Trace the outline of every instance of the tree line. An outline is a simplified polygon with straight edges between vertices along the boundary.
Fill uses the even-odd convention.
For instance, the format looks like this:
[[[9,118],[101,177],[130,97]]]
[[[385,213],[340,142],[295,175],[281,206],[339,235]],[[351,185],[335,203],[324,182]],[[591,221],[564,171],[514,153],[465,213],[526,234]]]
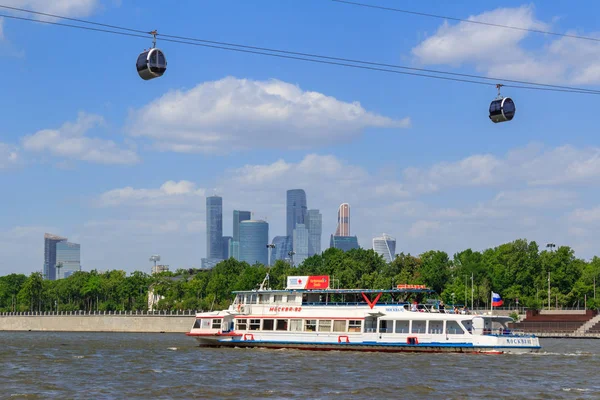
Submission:
[[[77,272],[65,279],[53,281],[45,280],[38,271],[30,275],[14,274],[0,277],[0,311],[123,311],[148,310],[148,293],[153,293],[159,299],[155,306],[156,310],[208,310],[226,307],[232,300],[232,291],[256,289],[269,271],[271,289],[285,289],[287,275],[330,275],[332,287],[346,288],[385,289],[401,284],[424,284],[436,291],[447,304],[471,304],[472,298],[475,307],[489,307],[491,290],[502,295],[506,306],[521,306],[538,309],[548,305],[548,276],[550,280],[550,306],[598,308],[600,300],[596,300],[595,283],[600,274],[600,257],[587,261],[576,258],[573,250],[567,246],[560,246],[555,251],[541,250],[536,242],[520,239],[481,252],[468,249],[455,254],[451,259],[444,251],[431,250],[416,256],[401,253],[388,263],[373,250],[357,249],[345,252],[338,249],[328,249],[321,254],[310,257],[297,267],[278,259],[270,269],[260,264],[251,265],[232,259],[223,261],[210,270],[182,269],[151,275],[138,271],[128,274],[122,270]]]

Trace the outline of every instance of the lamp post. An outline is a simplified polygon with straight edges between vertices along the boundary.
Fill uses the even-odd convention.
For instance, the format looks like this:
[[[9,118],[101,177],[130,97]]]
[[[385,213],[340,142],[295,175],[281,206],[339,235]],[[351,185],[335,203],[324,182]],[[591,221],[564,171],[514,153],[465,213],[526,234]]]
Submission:
[[[296,253],[293,251],[289,251],[288,254],[289,258],[290,256],[291,266],[294,267],[294,262],[293,257]]]
[[[267,244],[266,246],[268,250],[268,265],[270,268],[271,264],[271,260],[272,248],[273,250],[276,246],[275,244],[271,243],[272,244]]]

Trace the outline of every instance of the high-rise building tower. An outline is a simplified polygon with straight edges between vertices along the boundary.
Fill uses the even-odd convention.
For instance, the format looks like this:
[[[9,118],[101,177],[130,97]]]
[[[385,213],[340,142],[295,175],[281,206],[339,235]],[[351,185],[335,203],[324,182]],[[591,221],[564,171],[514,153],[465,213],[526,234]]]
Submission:
[[[247,220],[241,222],[239,228],[240,243],[239,250],[240,261],[244,261],[252,265],[258,262],[266,266],[268,265],[268,250],[267,246],[268,242],[268,222],[261,220]]]
[[[251,219],[251,212],[247,211],[233,210],[233,233],[232,240],[230,248],[230,256],[234,258],[239,260],[239,228],[240,222]]]
[[[293,258],[294,266],[299,266],[309,255],[309,232],[304,224],[297,224],[293,232],[293,249],[294,253]]]
[[[54,280],[65,278],[69,276],[73,273],[81,270],[80,255],[80,244],[68,242],[67,238],[47,233],[44,236],[44,266],[43,273],[45,279]]]
[[[271,256],[271,264],[273,265],[276,260],[285,260],[290,258],[290,253],[293,249],[292,237],[288,236],[277,236],[273,238],[272,244],[275,246],[272,251]]]
[[[286,234],[289,236],[293,236],[293,231],[297,224],[305,224],[307,209],[307,203],[305,191],[302,189],[293,189],[287,191],[286,216]]]
[[[80,252],[80,244],[64,241],[56,243],[56,279],[61,279],[66,278],[73,274],[74,272],[81,271]]]
[[[321,254],[321,246],[322,224],[322,216],[319,210],[311,209],[307,213],[308,242],[308,255],[309,257],[316,254]]]
[[[333,236],[350,236],[350,207],[348,203],[343,203],[339,206],[338,213],[338,223],[335,235]]]
[[[45,233],[44,238],[44,266],[43,273],[45,279],[56,280],[56,247],[57,243],[64,241],[68,239],[60,236],[47,233]]]
[[[344,251],[348,251],[352,249],[356,249],[360,248],[358,243],[357,236],[339,236],[331,235],[330,240],[330,248],[336,248],[340,249]]]
[[[231,236],[223,236],[222,240],[223,250],[223,258],[224,260],[228,259],[232,256],[231,251],[232,247],[231,245],[233,241]]]
[[[214,195],[216,196],[208,196],[206,199],[206,245],[207,259],[223,259],[223,253],[222,238],[223,234],[222,219],[222,197]]]
[[[384,233],[381,237],[373,238],[373,250],[379,254],[383,256],[384,260],[389,263],[395,258],[396,239]]]

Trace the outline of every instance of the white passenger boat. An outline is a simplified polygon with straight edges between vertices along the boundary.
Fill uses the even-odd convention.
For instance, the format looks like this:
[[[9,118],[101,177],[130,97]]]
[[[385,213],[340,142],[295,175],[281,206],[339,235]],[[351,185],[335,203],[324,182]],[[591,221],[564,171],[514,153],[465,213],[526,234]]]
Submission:
[[[188,336],[195,337],[201,346],[220,347],[252,347],[350,351],[494,353],[525,353],[538,351],[541,347],[537,337],[509,329],[508,324],[513,321],[510,317],[487,314],[455,313],[451,310],[440,310],[437,304],[422,301],[434,292],[420,285],[400,285],[396,288],[384,290],[360,289],[329,289],[329,277],[325,276],[289,277],[286,290],[272,290],[265,288],[267,280],[256,290],[235,292],[235,299],[228,309],[220,311],[197,313],[195,322]],[[410,303],[414,299],[420,298],[421,302]]]

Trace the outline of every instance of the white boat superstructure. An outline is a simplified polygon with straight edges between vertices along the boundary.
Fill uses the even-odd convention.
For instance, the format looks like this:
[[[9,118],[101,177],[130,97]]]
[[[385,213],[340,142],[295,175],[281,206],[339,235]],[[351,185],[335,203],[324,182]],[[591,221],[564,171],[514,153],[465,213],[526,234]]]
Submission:
[[[509,329],[510,317],[489,315],[479,315],[441,310],[433,304],[409,303],[408,299],[431,294],[431,290],[415,285],[386,290],[338,289],[290,289],[274,290],[265,289],[235,292],[236,296],[232,305],[226,310],[198,313],[193,327],[187,335],[195,337],[201,345],[216,347],[257,347],[320,350],[383,351],[390,352],[441,352],[512,353],[535,352],[541,348],[537,337]]]

